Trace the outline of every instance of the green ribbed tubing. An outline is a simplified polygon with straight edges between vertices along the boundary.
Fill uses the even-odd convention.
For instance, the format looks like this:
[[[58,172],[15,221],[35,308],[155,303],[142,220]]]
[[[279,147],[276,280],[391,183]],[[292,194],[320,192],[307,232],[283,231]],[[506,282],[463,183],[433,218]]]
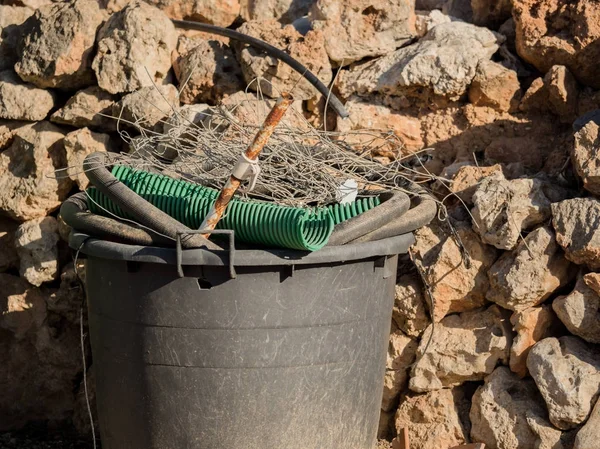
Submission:
[[[216,228],[234,230],[236,239],[245,242],[285,248],[313,251],[320,249],[326,244],[336,224],[358,215],[380,204],[379,197],[366,197],[345,205],[337,204],[321,208],[299,208],[279,205],[262,201],[233,198]],[[164,212],[192,229],[198,229],[219,194],[217,190],[189,182],[120,165],[115,165],[112,170],[113,175],[143,198]],[[131,218],[122,210],[94,187],[90,187],[87,191],[90,198],[90,211],[102,215],[113,214],[123,218]]]

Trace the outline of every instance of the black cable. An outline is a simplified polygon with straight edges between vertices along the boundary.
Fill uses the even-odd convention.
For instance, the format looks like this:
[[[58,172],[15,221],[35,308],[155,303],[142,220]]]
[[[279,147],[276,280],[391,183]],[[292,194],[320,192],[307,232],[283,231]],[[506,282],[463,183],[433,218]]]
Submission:
[[[342,245],[366,235],[400,217],[409,210],[410,204],[410,198],[404,192],[398,191],[393,192],[381,195],[383,202],[378,206],[341,223],[336,226],[328,242],[328,246],[337,246]]]
[[[222,248],[199,234],[189,234],[190,229],[142,198],[114,177],[106,167],[107,157],[105,153],[97,152],[88,155],[83,162],[83,167],[86,175],[92,184],[101,192],[130,215],[134,220],[158,233],[175,240],[180,232],[184,235],[181,238],[182,245],[186,248],[194,248],[203,247],[213,250]]]
[[[329,98],[329,104],[341,118],[347,118],[349,114],[341,102],[319,78],[310,71],[305,66],[285,52],[261,40],[230,29],[204,23],[172,19],[173,24],[180,28],[191,29],[215,34],[231,38],[245,43],[262,50],[268,54],[286,63],[306,79],[324,96]]]
[[[174,242],[157,234],[156,235],[146,230],[134,227],[110,218],[91,213],[88,209],[87,197],[85,192],[80,192],[73,195],[62,203],[60,214],[66,224],[80,232],[84,232],[93,236],[110,240],[124,241],[133,244],[149,246],[173,246]]]

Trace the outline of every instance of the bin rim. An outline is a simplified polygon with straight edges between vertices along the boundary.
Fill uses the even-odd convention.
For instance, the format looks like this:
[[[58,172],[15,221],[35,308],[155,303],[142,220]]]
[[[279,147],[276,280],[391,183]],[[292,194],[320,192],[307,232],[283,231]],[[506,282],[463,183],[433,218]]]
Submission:
[[[321,264],[359,260],[375,257],[391,256],[406,253],[415,240],[412,232],[396,236],[376,241],[338,246],[328,246],[313,252],[283,249],[242,249],[233,251],[234,261],[232,261],[228,250],[186,249],[182,251],[181,265],[212,266],[231,266],[230,260],[236,266],[275,266]],[[69,238],[69,246],[87,256],[112,260],[177,265],[177,253],[175,248],[169,248],[149,246],[131,245],[103,240],[73,230]]]

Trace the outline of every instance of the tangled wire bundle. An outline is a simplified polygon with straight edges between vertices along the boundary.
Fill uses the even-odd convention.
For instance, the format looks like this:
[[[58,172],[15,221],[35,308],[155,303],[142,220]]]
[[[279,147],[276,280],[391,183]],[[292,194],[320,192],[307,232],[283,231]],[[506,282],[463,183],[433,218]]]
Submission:
[[[394,133],[368,130],[351,131],[342,134],[315,129],[298,110],[291,108],[272,136],[260,156],[261,172],[254,189],[249,196],[291,206],[321,206],[339,201],[340,184],[351,178],[359,184],[359,195],[366,196],[390,190],[402,190],[408,179],[415,180],[415,176],[428,180],[414,163],[418,156],[399,157],[385,166],[371,156],[385,147],[387,153],[403,155],[403,143]],[[230,106],[207,107],[197,111],[192,118],[174,109],[161,134],[136,125],[140,135],[132,138],[125,131],[120,135],[130,144],[130,153],[120,155],[114,162],[141,169],[156,171],[218,189],[229,176],[236,161],[252,139],[273,104],[269,101],[247,94],[244,99]],[[409,158],[414,166],[406,163]]]

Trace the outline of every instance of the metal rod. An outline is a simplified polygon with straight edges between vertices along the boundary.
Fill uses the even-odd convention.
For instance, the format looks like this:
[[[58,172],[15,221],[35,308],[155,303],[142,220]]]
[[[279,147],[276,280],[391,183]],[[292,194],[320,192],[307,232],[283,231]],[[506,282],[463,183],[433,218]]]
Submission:
[[[269,113],[253,140],[246,150],[244,155],[251,160],[256,160],[278,124],[293,101],[292,95],[283,93]],[[222,189],[216,201],[209,211],[199,229],[213,230],[223,215],[228,204],[243,181],[232,174]],[[208,238],[209,233],[201,235]]]

